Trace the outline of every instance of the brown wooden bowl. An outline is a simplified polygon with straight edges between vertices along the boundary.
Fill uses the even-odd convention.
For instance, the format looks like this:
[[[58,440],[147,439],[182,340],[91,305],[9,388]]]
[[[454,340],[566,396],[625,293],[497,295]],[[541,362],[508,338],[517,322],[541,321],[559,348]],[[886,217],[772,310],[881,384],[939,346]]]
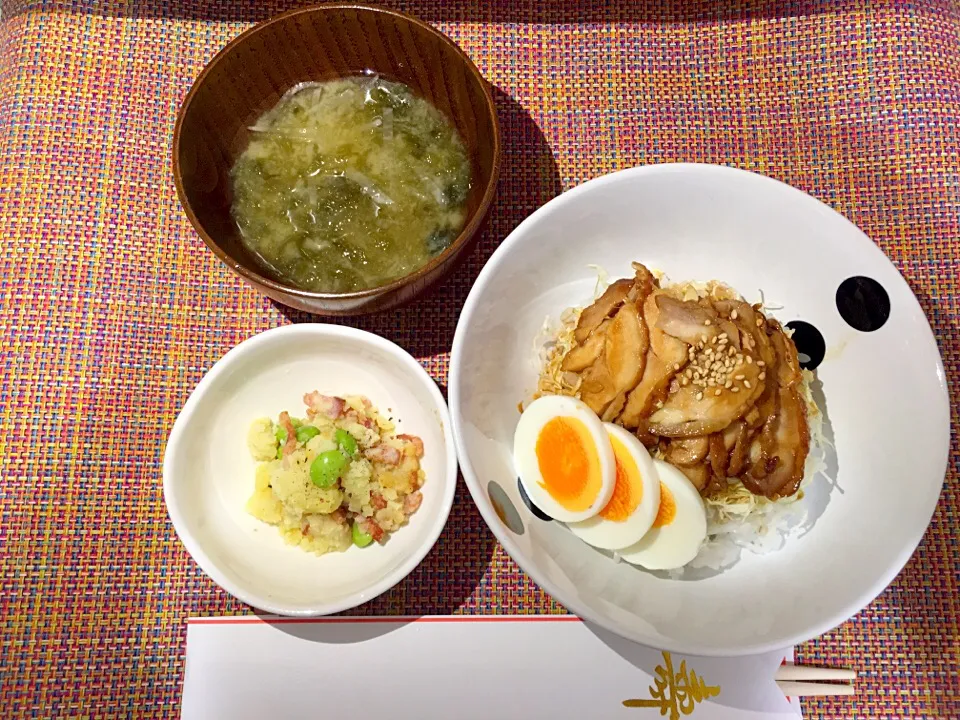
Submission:
[[[218,53],[198,76],[178,112],[173,141],[173,174],[180,202],[199,235],[219,258],[255,288],[278,302],[321,315],[349,315],[381,311],[408,301],[448,271],[476,239],[494,198],[501,157],[500,133],[491,89],[473,63],[453,41],[424,22],[391,10],[354,4],[329,4],[287,12],[245,31]],[[467,202],[465,227],[451,245],[419,270],[382,287],[348,293],[324,293],[299,289],[264,268],[243,245],[230,211],[232,196],[230,169],[248,144],[249,128],[292,87],[305,81],[324,81],[369,71],[403,82],[434,105],[455,124],[472,161],[472,186]]]

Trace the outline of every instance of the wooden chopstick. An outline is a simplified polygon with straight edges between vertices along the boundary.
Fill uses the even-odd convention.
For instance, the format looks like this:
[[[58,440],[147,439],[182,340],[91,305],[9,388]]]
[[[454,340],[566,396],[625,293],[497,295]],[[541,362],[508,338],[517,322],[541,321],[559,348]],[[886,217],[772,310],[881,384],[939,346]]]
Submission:
[[[781,691],[788,697],[834,696],[851,696],[855,694],[855,689],[853,685],[847,684],[839,684],[791,681],[777,681],[777,684]]]
[[[831,668],[789,664],[780,665],[775,675],[776,680],[791,681],[821,681],[854,680],[857,675],[854,670],[845,668]]]
[[[789,664],[784,664],[779,667],[775,675],[777,685],[787,697],[834,696],[851,696],[855,694],[855,687],[851,684],[839,684],[835,682],[820,682],[824,681],[838,681],[855,680],[856,674],[855,670],[844,668],[829,668]]]

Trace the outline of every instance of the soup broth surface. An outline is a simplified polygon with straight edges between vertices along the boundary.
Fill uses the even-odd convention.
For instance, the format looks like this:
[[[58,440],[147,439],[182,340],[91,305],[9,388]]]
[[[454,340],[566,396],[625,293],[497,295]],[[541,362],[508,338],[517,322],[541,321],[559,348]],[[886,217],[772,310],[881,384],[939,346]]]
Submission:
[[[246,247],[271,271],[301,288],[321,292],[343,293],[381,286],[419,269],[451,243],[463,227],[471,179],[469,158],[453,124],[436,108],[405,85],[373,76],[362,76],[296,86],[251,127],[251,142],[233,167],[233,214]]]

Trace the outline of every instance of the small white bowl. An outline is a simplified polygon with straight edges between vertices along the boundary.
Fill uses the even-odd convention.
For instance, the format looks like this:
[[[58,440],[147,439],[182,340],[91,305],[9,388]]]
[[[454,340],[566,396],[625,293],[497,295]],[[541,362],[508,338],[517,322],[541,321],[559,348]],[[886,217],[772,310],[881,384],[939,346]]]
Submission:
[[[414,358],[396,345],[376,335],[346,327],[322,324],[297,324],[269,330],[238,344],[213,366],[189,397],[171,431],[164,457],[163,476],[165,503],[178,536],[201,569],[225,590],[247,604],[272,613],[291,616],[320,616],[353,608],[385,592],[409,574],[433,547],[451,511],[457,479],[457,461],[447,406],[436,384]],[[398,432],[421,436],[425,445],[423,502],[417,513],[383,545],[317,556],[285,544],[276,528],[249,516],[244,507],[253,490],[255,465],[245,441],[252,420],[289,410],[293,416],[304,414],[302,395],[313,390],[336,395],[361,394],[398,421]]]

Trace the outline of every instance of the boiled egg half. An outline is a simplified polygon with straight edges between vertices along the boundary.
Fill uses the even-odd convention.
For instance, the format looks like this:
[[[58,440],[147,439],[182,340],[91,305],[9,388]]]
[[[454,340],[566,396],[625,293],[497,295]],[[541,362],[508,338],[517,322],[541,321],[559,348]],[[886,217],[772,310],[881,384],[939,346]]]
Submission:
[[[617,550],[637,543],[651,528],[657,516],[660,503],[660,483],[654,463],[647,450],[635,435],[621,427],[610,423],[605,423],[604,427],[610,439],[615,459],[615,485],[612,497],[596,516],[580,522],[572,522],[567,525],[573,533],[592,546],[603,549]]]
[[[700,494],[690,481],[681,471],[664,461],[653,460],[661,484],[659,508],[652,526],[639,542],[618,552],[621,558],[630,563],[654,570],[679,568],[687,564],[697,555],[706,536],[707,529],[706,512]]]
[[[614,493],[616,481],[616,467],[613,447],[603,423],[587,405],[574,398],[563,396],[544,396],[531,403],[522,413],[514,438],[514,460],[521,484],[532,503],[553,518],[562,522],[579,522],[595,516],[607,505]]]

